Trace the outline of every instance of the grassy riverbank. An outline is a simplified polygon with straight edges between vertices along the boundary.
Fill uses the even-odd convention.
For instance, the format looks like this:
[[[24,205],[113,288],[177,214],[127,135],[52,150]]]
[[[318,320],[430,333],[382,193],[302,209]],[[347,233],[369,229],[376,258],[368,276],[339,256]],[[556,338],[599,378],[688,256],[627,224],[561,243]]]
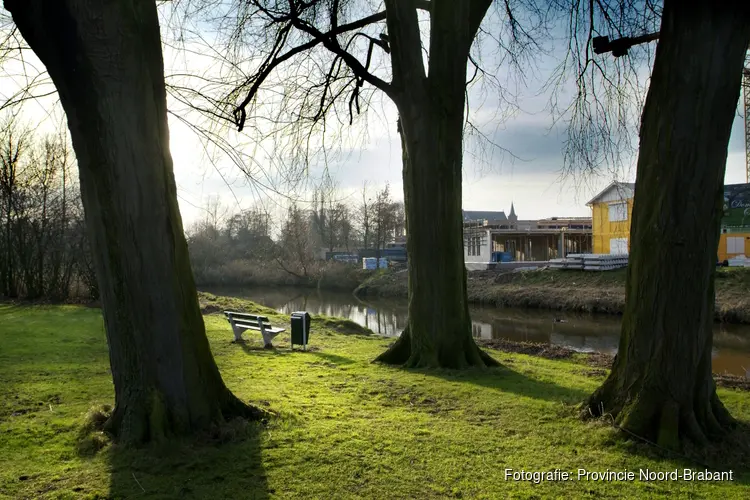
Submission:
[[[518,272],[478,271],[468,272],[468,290],[469,300],[474,303],[490,305],[618,314],[622,313],[625,300],[625,270],[602,272],[545,269],[543,270]],[[739,323],[750,323],[750,268],[723,268],[718,271],[716,283],[716,320]],[[359,296],[407,297],[407,276],[406,272],[389,272],[370,277],[354,292]]]
[[[576,416],[576,405],[601,382],[605,369],[592,370],[589,360],[574,354],[552,359],[496,350],[489,352],[503,363],[503,368],[481,371],[405,371],[369,362],[390,343],[345,320],[315,317],[310,352],[289,351],[288,338],[279,338],[277,351],[262,350],[258,335],[249,334],[247,344],[233,344],[230,329],[220,315],[205,316],[210,344],[226,383],[238,395],[277,414],[266,425],[232,422],[195,440],[126,451],[84,427],[89,408],[112,403],[113,392],[100,310],[78,306],[0,306],[0,480],[0,498],[507,498],[587,497],[602,498],[690,497],[695,498],[741,498],[750,496],[750,465],[735,452],[747,447],[747,435],[733,436],[733,453],[704,457],[712,466],[734,469],[734,482],[577,481],[577,471],[634,470],[668,471],[687,468],[703,470],[705,466],[680,457],[667,458],[642,445],[623,442],[606,422],[582,423]],[[288,318],[259,305],[201,294],[201,305],[206,313],[233,306],[270,315],[274,324],[288,324]],[[576,480],[533,482],[505,480],[505,469],[534,471],[570,471]],[[750,422],[750,393],[722,388],[719,394],[734,416]]]

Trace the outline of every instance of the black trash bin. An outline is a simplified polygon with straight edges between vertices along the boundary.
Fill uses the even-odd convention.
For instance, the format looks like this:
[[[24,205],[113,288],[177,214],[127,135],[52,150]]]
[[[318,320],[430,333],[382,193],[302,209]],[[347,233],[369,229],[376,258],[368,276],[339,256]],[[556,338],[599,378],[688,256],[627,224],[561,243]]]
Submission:
[[[305,351],[309,340],[311,317],[306,311],[298,311],[291,314],[291,343],[292,349],[295,344],[302,345]]]

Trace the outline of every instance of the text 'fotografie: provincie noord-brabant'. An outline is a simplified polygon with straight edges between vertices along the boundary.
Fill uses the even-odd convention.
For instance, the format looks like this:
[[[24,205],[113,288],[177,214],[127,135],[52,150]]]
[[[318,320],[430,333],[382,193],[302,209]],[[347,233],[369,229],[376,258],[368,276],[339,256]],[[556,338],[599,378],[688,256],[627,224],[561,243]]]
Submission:
[[[565,481],[694,481],[733,481],[733,471],[719,472],[706,469],[702,470],[686,469],[675,469],[667,471],[657,471],[648,469],[612,471],[608,469],[604,471],[591,471],[584,469],[579,469],[574,472],[558,469],[547,471],[538,471],[518,470],[506,468],[504,472],[506,481],[526,481],[535,483]]]

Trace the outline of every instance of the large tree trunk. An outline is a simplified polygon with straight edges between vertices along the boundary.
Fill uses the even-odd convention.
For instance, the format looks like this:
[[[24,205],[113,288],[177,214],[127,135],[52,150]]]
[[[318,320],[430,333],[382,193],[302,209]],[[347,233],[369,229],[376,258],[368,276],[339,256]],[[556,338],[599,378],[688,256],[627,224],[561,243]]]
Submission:
[[[403,156],[403,171],[407,233],[409,292],[409,313],[408,326],[394,345],[378,357],[377,361],[416,367],[462,368],[497,364],[495,360],[479,349],[472,337],[466,285],[466,271],[463,252],[462,193],[462,137],[464,121],[465,74],[470,46],[490,2],[481,0],[462,2],[432,2],[429,75],[424,75],[416,12],[412,2],[389,0],[386,4],[394,72],[393,83],[399,94],[396,103],[399,109]]]
[[[633,434],[673,448],[688,440],[701,444],[723,433],[733,421],[716,395],[711,364],[715,266],[723,199],[723,184],[730,131],[739,96],[742,65],[750,36],[750,5],[746,2],[684,2],[666,0],[652,78],[642,118],[640,145],[631,235],[632,247],[626,287],[626,302],[619,351],[610,376],[588,401],[588,412],[595,416],[611,414],[622,428]]]
[[[46,67],[58,91],[65,110],[79,166],[82,198],[101,296],[117,404],[107,426],[124,442],[139,442],[202,429],[230,415],[256,416],[258,411],[244,405],[225,386],[210,351],[199,306],[178,207],[169,142],[162,54],[156,6],[153,0],[110,1],[90,0],[5,0],[5,5],[23,36]]]

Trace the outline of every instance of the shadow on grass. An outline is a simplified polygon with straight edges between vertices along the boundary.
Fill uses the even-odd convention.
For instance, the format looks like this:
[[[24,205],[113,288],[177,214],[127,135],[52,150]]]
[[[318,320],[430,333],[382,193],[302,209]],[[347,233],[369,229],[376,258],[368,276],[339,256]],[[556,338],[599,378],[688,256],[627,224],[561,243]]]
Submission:
[[[685,468],[695,472],[727,473],[731,472],[731,479],[725,475],[721,480],[745,485],[750,484],[750,425],[744,422],[739,422],[736,428],[729,431],[722,439],[709,443],[706,447],[698,448],[689,443],[685,444],[682,450],[670,450],[622,431],[618,431],[605,419],[600,419],[586,424],[612,427],[613,437],[603,442],[603,446],[610,446],[617,449],[618,453],[628,454],[654,461],[670,460],[671,464],[669,468],[665,467],[661,470],[671,472],[676,469],[683,475]],[[704,481],[695,476],[693,481]]]
[[[588,396],[588,391],[567,387],[550,382],[530,377],[523,373],[514,370],[506,366],[501,366],[488,369],[471,369],[459,371],[455,370],[409,370],[413,372],[437,377],[447,381],[467,383],[507,393],[512,393],[520,396],[551,401],[558,401],[570,404],[578,403]]]
[[[101,452],[109,462],[111,474],[109,495],[110,499],[133,498],[224,498],[267,499],[274,491],[269,491],[265,470],[262,464],[260,450],[260,441],[263,425],[258,422],[249,422],[239,419],[228,423],[191,441],[174,441],[166,444],[126,450],[114,444]]]
[[[324,352],[316,351],[310,352],[313,356],[321,358],[331,363],[339,365],[344,365],[353,364],[354,360],[346,357],[334,354]]]
[[[276,346],[271,348],[267,348],[261,344],[251,342],[244,340],[242,341],[232,341],[231,344],[240,346],[246,354],[273,356],[280,355],[287,355],[291,353],[291,350],[287,349],[281,349]]]
[[[268,349],[261,345],[249,343],[245,341],[241,342],[233,341],[232,343],[240,346],[246,354],[259,355],[275,355],[280,355],[284,356],[294,354],[310,355],[338,365],[346,365],[354,363],[354,360],[344,356],[323,352],[318,347],[310,346],[305,350],[299,347],[292,348],[279,348],[275,346]]]
[[[319,347],[308,345],[306,350],[296,344],[293,349],[289,346],[279,347],[275,345],[271,348],[265,348],[262,344],[245,341],[232,341],[231,345],[239,345],[246,354],[266,356],[275,356],[279,355],[284,356],[292,354],[308,354],[323,357],[328,357],[328,360],[334,362],[341,364],[348,364],[354,362],[348,358],[321,352]]]

